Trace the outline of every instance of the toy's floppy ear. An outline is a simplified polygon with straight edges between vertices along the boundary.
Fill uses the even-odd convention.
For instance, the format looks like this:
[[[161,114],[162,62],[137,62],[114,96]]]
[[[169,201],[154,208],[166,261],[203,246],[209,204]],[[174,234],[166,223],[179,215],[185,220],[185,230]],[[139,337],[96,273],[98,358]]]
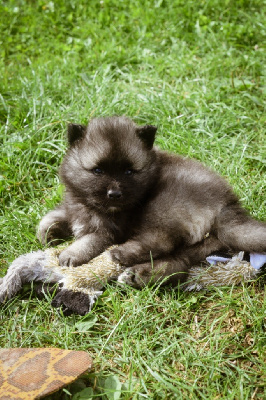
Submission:
[[[155,136],[157,129],[158,128],[152,125],[144,125],[146,126],[142,126],[138,127],[136,131],[139,138],[144,142],[148,149],[150,149],[153,147],[154,139],[155,141]]]
[[[68,140],[70,146],[74,144],[73,143],[80,139],[84,136],[86,131],[86,127],[85,125],[75,124],[68,124],[67,134]]]

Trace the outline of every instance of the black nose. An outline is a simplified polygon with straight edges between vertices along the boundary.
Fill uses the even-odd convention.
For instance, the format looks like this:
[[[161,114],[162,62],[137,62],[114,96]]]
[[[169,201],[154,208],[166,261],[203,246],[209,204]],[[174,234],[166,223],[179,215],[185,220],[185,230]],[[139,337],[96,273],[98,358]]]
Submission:
[[[111,199],[117,199],[121,198],[122,194],[120,190],[118,189],[111,189],[107,191],[107,197]]]

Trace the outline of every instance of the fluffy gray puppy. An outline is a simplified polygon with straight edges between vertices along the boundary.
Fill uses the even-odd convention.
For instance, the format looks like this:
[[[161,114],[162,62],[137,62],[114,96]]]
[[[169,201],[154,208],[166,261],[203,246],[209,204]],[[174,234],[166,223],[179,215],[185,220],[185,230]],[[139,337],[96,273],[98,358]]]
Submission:
[[[56,209],[50,212],[41,220],[38,231],[38,236],[42,243],[53,242],[74,235],[76,239],[60,256],[60,265],[76,266],[89,261],[114,243],[120,245],[110,252],[113,260],[129,267],[136,286],[140,287],[154,279],[165,279],[174,284],[185,279],[188,269],[214,251],[225,250],[259,252],[266,252],[266,224],[252,219],[241,206],[236,196],[225,180],[196,161],[162,151],[153,147],[157,127],[150,125],[138,126],[127,117],[93,118],[87,126],[72,124],[68,126],[68,135],[69,147],[62,164],[60,174],[65,187],[64,200]]]

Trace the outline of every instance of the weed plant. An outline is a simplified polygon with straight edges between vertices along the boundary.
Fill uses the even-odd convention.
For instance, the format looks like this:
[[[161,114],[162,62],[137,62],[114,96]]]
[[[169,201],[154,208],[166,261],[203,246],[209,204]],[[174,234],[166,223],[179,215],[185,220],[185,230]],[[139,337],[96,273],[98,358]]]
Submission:
[[[57,173],[66,145],[65,135],[67,122],[86,123],[91,117],[117,114],[130,116],[138,123],[158,125],[157,145],[164,149],[199,159],[229,180],[244,205],[255,218],[264,219],[266,210],[265,181],[266,147],[264,97],[265,93],[264,78],[265,2],[261,0],[123,0],[63,0],[53,1],[2,0],[0,7],[0,85],[0,143],[1,147],[0,170],[0,269],[3,277],[9,263],[19,255],[41,247],[35,236],[36,226],[41,217],[61,199],[62,192]],[[90,315],[83,317],[75,316],[65,317],[51,307],[49,298],[41,301],[32,296],[30,289],[0,307],[0,347],[54,347],[88,351],[94,359],[94,369],[83,378],[49,399],[201,399],[251,400],[263,398],[265,385],[265,304],[263,280],[236,288],[227,287],[196,293],[185,293],[178,289],[152,287],[139,291],[129,288],[122,290],[114,285],[108,288]]]

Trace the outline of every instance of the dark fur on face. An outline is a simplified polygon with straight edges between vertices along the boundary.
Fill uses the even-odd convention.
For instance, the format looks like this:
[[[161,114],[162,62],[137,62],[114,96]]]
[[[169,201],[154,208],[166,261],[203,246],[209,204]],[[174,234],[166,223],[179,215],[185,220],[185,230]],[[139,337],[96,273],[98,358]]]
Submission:
[[[126,117],[93,118],[87,126],[70,124],[68,128],[69,149],[63,161],[60,172],[62,180],[66,188],[64,201],[57,208],[46,215],[41,221],[38,234],[42,243],[56,241],[74,234],[76,241],[60,254],[60,265],[78,265],[88,261],[99,254],[112,244],[121,244],[111,252],[112,258],[131,268],[135,286],[140,287],[152,280],[167,278],[174,283],[178,280],[184,280],[189,267],[202,260],[213,251],[225,249],[266,252],[266,224],[254,220],[244,211],[230,187],[223,179],[198,162],[161,151],[153,147],[156,129],[153,125],[139,126]],[[151,255],[154,260],[151,268]]]
[[[93,119],[87,128],[78,129],[77,136],[73,137],[74,125],[71,126],[71,133],[70,148],[61,168],[61,177],[67,188],[83,204],[100,212],[109,213],[129,210],[141,201],[153,183],[154,172],[156,168],[154,151],[151,150],[153,144],[156,128],[151,126],[137,128],[133,122],[126,118],[105,118]]]

